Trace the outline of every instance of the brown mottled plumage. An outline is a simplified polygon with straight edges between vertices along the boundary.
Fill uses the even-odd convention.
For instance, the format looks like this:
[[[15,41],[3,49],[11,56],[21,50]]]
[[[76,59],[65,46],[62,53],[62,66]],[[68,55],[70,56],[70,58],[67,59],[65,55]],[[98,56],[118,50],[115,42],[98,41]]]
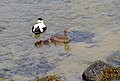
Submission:
[[[64,33],[63,35],[56,35],[51,37],[50,40],[55,43],[69,43],[70,42],[70,38],[68,34],[68,32],[70,32],[67,28],[66,30],[65,28]]]
[[[46,40],[41,40],[36,42],[35,45],[36,46],[47,45],[51,43],[56,43],[54,44],[59,43],[65,43],[65,44],[70,42],[70,38],[68,34],[68,32],[70,32],[67,28],[66,30],[65,28],[64,33],[63,35],[57,35],[53,36]]]

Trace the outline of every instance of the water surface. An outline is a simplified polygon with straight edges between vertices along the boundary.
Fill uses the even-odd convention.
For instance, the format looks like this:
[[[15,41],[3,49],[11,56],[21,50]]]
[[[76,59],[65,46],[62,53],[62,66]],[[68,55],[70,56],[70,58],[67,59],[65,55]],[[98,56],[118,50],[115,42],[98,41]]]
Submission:
[[[0,3],[0,75],[4,76],[5,80],[11,79],[23,81],[25,80],[33,79],[38,76],[42,76],[42,75],[55,73],[56,74],[71,81],[82,81],[81,76],[82,72],[88,67],[90,63],[96,60],[101,60],[106,61],[106,57],[110,55],[113,51],[120,49],[120,0],[64,0],[10,0],[1,0]],[[69,51],[64,50],[64,46],[51,44],[50,46],[44,46],[40,48],[37,48],[33,45],[36,41],[31,31],[31,27],[35,24],[38,17],[42,17],[49,28],[44,36],[48,37],[57,33],[58,32],[63,31],[65,27],[69,28],[70,30],[79,32],[78,35],[74,34],[80,39],[74,39],[74,42],[69,43],[71,50]],[[84,37],[86,37],[86,42],[84,38]],[[21,79],[24,77],[24,80]],[[86,36],[87,33],[87,37]]]

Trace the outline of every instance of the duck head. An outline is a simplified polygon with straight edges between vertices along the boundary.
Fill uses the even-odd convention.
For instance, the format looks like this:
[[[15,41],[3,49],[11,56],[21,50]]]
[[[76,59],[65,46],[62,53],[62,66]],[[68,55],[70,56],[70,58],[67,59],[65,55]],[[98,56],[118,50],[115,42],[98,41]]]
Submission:
[[[37,21],[37,23],[43,23],[43,19],[42,18],[38,18]]]
[[[73,32],[67,28],[64,29],[64,34],[66,34],[70,32],[71,33]]]

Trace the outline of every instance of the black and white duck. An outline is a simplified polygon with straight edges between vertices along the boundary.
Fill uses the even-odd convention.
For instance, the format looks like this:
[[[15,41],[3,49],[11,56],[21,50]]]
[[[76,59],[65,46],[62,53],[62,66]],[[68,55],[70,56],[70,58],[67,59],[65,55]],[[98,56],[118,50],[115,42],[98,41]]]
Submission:
[[[35,35],[43,33],[47,30],[47,27],[44,23],[43,19],[42,18],[38,18],[37,21],[37,23],[32,27],[32,31]]]

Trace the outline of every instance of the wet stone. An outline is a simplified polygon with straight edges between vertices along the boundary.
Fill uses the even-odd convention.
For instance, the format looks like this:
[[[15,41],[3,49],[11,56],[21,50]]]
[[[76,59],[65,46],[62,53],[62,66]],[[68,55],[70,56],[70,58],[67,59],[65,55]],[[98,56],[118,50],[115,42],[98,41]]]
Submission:
[[[99,61],[96,61],[85,70],[82,75],[83,79],[83,80],[88,81],[100,81],[100,78],[98,78],[95,76],[102,75],[103,74],[102,70],[108,67],[111,67],[111,65],[110,65],[98,60]]]
[[[69,81],[67,79],[60,76],[59,76],[52,74],[52,75],[41,77],[39,78],[38,76],[37,81]]]
[[[73,33],[70,33],[71,41],[74,42],[79,42],[92,43],[93,42],[92,39],[95,35],[93,34],[95,33],[85,32],[73,31]]]
[[[116,81],[120,80],[120,68],[119,67],[115,67],[111,65],[106,63],[99,60],[96,61],[92,64],[83,72],[82,77],[84,81]]]
[[[108,62],[109,63],[115,66],[116,66],[120,67],[120,51],[116,51],[111,54],[111,55],[106,58]]]
[[[120,80],[120,68],[116,67],[111,67],[109,68],[105,68],[103,71],[103,75],[100,77],[102,77],[101,81],[112,81],[110,80],[114,81],[112,80],[116,81]]]

